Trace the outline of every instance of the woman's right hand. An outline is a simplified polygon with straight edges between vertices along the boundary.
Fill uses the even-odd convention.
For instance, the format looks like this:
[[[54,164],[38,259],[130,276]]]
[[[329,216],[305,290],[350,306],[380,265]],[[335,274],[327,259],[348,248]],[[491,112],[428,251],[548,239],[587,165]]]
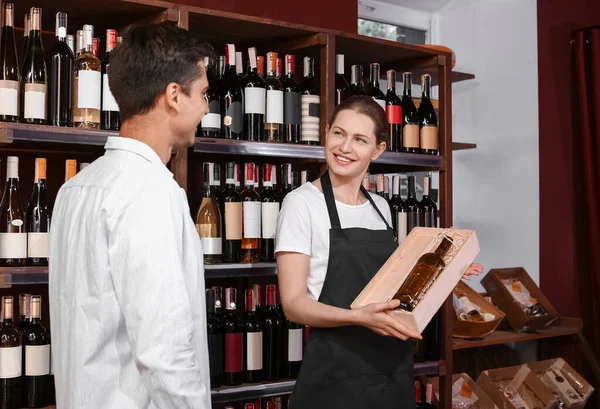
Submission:
[[[400,300],[393,300],[389,302],[369,304],[359,309],[353,311],[356,323],[370,329],[380,335],[387,336],[392,336],[405,341],[409,338],[423,339],[419,334],[411,330],[396,320],[390,313],[394,309],[398,308],[400,304]]]

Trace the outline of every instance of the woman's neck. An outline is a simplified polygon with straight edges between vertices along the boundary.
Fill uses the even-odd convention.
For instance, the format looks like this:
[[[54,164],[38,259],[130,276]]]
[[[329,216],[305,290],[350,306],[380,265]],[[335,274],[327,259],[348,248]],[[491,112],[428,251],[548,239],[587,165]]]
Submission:
[[[367,199],[362,193],[360,189],[364,175],[359,178],[357,177],[341,177],[330,172],[329,173],[330,178],[335,200],[350,205],[359,205],[365,203]]]

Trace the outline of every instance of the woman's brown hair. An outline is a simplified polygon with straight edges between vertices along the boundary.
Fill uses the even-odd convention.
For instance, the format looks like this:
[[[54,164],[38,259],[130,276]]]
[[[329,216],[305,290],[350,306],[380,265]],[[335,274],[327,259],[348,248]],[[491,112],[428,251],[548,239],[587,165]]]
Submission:
[[[389,123],[388,123],[385,111],[381,108],[381,106],[369,97],[365,96],[353,96],[344,100],[341,104],[337,106],[333,114],[329,123],[329,127],[332,126],[339,112],[346,110],[351,110],[366,115],[373,121],[375,129],[375,134],[378,145],[383,142],[389,145]]]

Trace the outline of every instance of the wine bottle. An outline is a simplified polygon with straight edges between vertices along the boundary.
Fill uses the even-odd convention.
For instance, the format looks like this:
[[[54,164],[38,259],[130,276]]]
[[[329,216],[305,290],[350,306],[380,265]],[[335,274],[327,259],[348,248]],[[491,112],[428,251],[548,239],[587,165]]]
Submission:
[[[453,294],[456,298],[455,307],[457,313],[460,319],[466,321],[480,322],[484,322],[486,318],[484,318],[476,307],[469,299],[465,293],[457,287],[453,289]]]
[[[236,68],[236,73],[241,80],[244,76],[244,72],[243,63],[242,52],[237,52],[237,50],[235,54]]]
[[[240,140],[243,139],[244,122],[243,111],[243,95],[241,85],[241,81],[236,72],[235,65],[235,44],[226,44],[226,68],[220,85],[221,109],[222,120],[221,133],[221,137],[228,139]]]
[[[21,73],[21,109],[22,121],[31,124],[45,124],[47,121],[46,113],[47,87],[47,69],[44,57],[44,53],[41,36],[41,19],[42,9],[33,7],[30,12],[31,16],[31,22],[27,50],[23,62]]]
[[[255,305],[255,309],[256,315],[260,318],[261,322],[263,321],[264,317],[264,310],[262,304],[262,296],[263,294],[262,289],[262,285],[260,284],[254,284],[252,290],[254,294]]]
[[[27,227],[25,224],[26,217],[25,210],[22,203],[19,185],[18,164],[18,157],[10,156],[7,159],[7,180],[0,205],[0,266],[25,266],[27,259]]]
[[[379,63],[370,63],[369,88],[368,95],[376,102],[380,105],[383,110],[387,109],[386,108],[385,96],[379,87],[380,69]]]
[[[223,324],[216,313],[216,290],[211,288],[206,290],[207,324],[209,358],[210,378],[211,388],[217,388],[223,384],[224,370],[224,348],[225,344]]]
[[[370,176],[369,172],[366,172],[365,176],[363,178],[362,186],[363,186],[365,190],[370,191]]]
[[[405,239],[407,235],[407,208],[404,201],[400,197],[400,175],[394,175],[392,182],[392,196],[390,200],[390,205],[392,217],[393,227],[396,233],[398,239],[398,243],[402,243]]]
[[[0,361],[2,364],[0,367],[0,408],[13,409],[19,408],[21,403],[20,388],[20,382],[22,374],[22,343],[21,334],[18,328],[14,325],[13,318],[13,296],[2,296],[2,326],[0,330]]]
[[[418,339],[414,338],[412,339],[413,345],[413,361],[416,363],[420,363],[425,361],[426,352],[425,349],[425,344],[424,339]]]
[[[209,110],[209,112],[202,117],[201,122],[198,128],[198,135],[202,137],[213,138],[219,138],[221,133],[221,115],[220,111],[221,107],[220,97],[217,86],[217,80],[211,59],[208,57],[204,57],[204,62],[207,78],[209,85],[204,97],[206,100]]]
[[[242,84],[244,91],[244,113],[244,121],[245,139],[252,141],[257,141],[261,140],[264,134],[264,127],[266,100],[265,80],[258,74],[256,48],[252,47],[248,49],[249,58],[248,63],[248,73],[243,79]]]
[[[100,129],[101,103],[101,85],[102,81],[101,64],[99,60],[93,53],[93,43],[94,27],[91,25],[83,25],[83,46],[82,53],[76,58],[74,63],[73,84],[73,126],[77,128],[96,129]]]
[[[73,56],[75,57],[75,42],[74,38],[76,38],[72,35],[67,35],[67,37],[66,42]],[[71,74],[72,76],[72,73]]]
[[[77,58],[82,52],[84,48],[84,37],[83,30],[77,30],[76,35],[76,52],[75,57]]]
[[[257,72],[260,77],[264,79],[263,80],[265,79],[265,57],[263,56],[257,56]]]
[[[14,32],[14,3],[3,3],[3,12],[2,35],[0,39],[0,121],[9,122],[19,122],[19,92],[20,70],[19,60],[17,53],[16,42]]]
[[[384,197],[384,178],[385,178],[384,174],[377,174],[376,177],[376,194],[380,196],[380,197]]]
[[[301,180],[300,172],[296,171],[292,171],[292,190],[293,190],[301,186],[301,183],[300,178]]]
[[[253,187],[254,185],[254,189],[260,196],[261,191],[259,182],[260,178],[259,175],[259,171],[260,167],[255,165],[254,168],[254,179],[253,177],[254,182]]]
[[[27,51],[29,44],[29,35],[31,27],[31,14],[27,12],[24,16],[24,21],[23,40],[20,58],[20,67],[22,69],[25,56],[27,55]],[[20,72],[22,75],[22,70],[21,70]]]
[[[235,172],[235,188],[237,192],[242,193],[240,192],[244,189],[241,188],[241,168],[239,164],[235,164],[235,168],[234,166]]]
[[[389,125],[389,139],[390,143],[388,147],[388,151],[400,152],[402,147],[402,123],[403,119],[402,112],[402,103],[396,92],[396,72],[393,70],[387,70],[387,79],[388,89],[385,97],[386,105],[386,114]]]
[[[284,163],[286,164],[281,165],[282,171],[282,188],[279,194],[280,200],[281,205],[284,199],[287,194],[291,192],[293,188],[293,184],[292,165],[288,163]]]
[[[51,58],[50,87],[50,102],[49,121],[51,125],[56,126],[70,127],[73,125],[72,110],[72,82],[74,57],[66,41],[67,37],[67,14],[59,11],[56,15],[56,35],[55,42],[50,52]]]
[[[98,38],[93,38],[92,42],[93,46],[93,50],[92,51],[93,55],[99,58],[99,49],[100,39]]]
[[[364,87],[363,82],[363,67],[360,65],[353,65],[351,68],[351,79],[350,92],[351,96],[358,96],[365,95]]]
[[[36,158],[35,165],[35,176],[33,189],[26,216],[27,224],[28,260],[28,264],[32,266],[44,266],[48,265],[48,236],[52,211],[52,208],[46,183],[46,158]]]
[[[222,195],[223,193],[221,189],[221,163],[215,163],[213,167],[213,171],[212,172],[213,176],[211,180],[210,191],[211,189],[211,194],[214,198],[220,210],[222,207]]]
[[[418,409],[423,409],[422,396],[421,384],[419,380],[415,380],[415,402],[416,404],[415,408]]]
[[[276,74],[277,78],[281,80],[282,76],[283,66],[283,59],[281,58],[277,58],[277,70]]]
[[[408,176],[408,194],[407,198],[405,202],[407,209],[407,235],[411,232],[414,227],[419,227],[424,225],[423,220],[423,215],[421,207],[416,197],[415,180],[415,176]]]
[[[435,405],[433,404],[435,396],[435,392],[434,385],[430,382],[428,382],[426,386],[425,402],[424,407],[424,408],[429,409],[434,409]]]
[[[223,308],[224,296],[223,291],[223,287],[217,286],[212,286],[211,289],[215,291],[215,313],[217,317],[217,318],[222,319],[222,318],[224,314]]]
[[[245,163],[245,189],[241,192],[241,197],[243,204],[243,227],[242,250],[242,263],[254,263],[260,261],[260,250],[259,246],[261,235],[261,200],[260,196],[256,191],[254,187],[254,163]]]
[[[430,189],[431,177],[424,177],[424,184],[423,197],[420,203],[421,210],[423,215],[423,227],[437,227],[437,207],[436,203],[431,200],[430,196]]]
[[[77,171],[77,161],[73,159],[69,159],[65,161],[65,182],[67,182],[76,175]]]
[[[117,31],[113,29],[106,29],[106,53],[101,63],[102,83],[102,101],[101,124],[101,128],[105,130],[119,131],[121,124],[119,107],[110,89],[109,80],[110,54],[116,46],[117,36]]]
[[[225,75],[226,65],[226,56],[224,55],[218,55],[217,59],[216,76],[216,84],[218,88],[219,93],[220,93],[220,89],[224,75]]]
[[[227,288],[225,291],[225,301],[226,313],[223,320],[225,335],[225,368],[224,385],[231,386],[235,386],[240,384],[244,381],[243,362],[243,334],[244,324],[237,315],[236,311],[237,307],[236,302],[236,288]]]
[[[18,328],[21,334],[24,332],[25,327],[29,325],[31,316],[30,312],[31,298],[30,294],[21,293],[19,296],[19,311],[20,319],[18,324]]]
[[[277,221],[279,210],[279,197],[273,186],[272,180],[273,172],[273,165],[265,164],[263,168],[263,191],[261,192],[262,212],[262,218],[261,261],[266,262],[275,262],[275,237],[277,225]]]
[[[244,344],[244,359],[245,379],[247,383],[254,383],[261,382],[263,378],[263,330],[262,323],[255,311],[255,300],[253,290],[246,290],[246,297],[245,331]]]
[[[389,176],[385,176],[384,179],[384,197],[388,203],[389,205],[390,200],[389,183]]]
[[[282,341],[282,347],[283,377],[289,379],[296,379],[299,373],[303,358],[303,326],[286,319],[285,324],[284,338]]]
[[[214,163],[204,163],[204,189],[202,201],[196,217],[196,225],[202,244],[205,264],[213,264],[221,262],[222,257],[222,244],[221,225],[222,221],[219,207],[214,197],[211,193],[211,187],[213,176]]]
[[[450,237],[444,236],[440,244],[433,253],[427,253],[421,256],[393,298],[400,300],[400,304],[399,309],[407,311],[413,311],[414,309],[425,295],[431,286],[445,267],[444,257],[452,246],[453,242]]]
[[[344,100],[350,96],[350,87],[345,77],[344,62],[344,54],[336,54],[336,68],[335,85],[336,89],[335,98],[335,105],[336,107]]]
[[[428,73],[422,76],[422,99],[418,111],[420,131],[420,149],[421,153],[437,155],[439,151],[438,132],[438,123],[436,113],[430,98],[431,92],[431,77]]]
[[[235,162],[227,162],[226,167],[226,187],[222,194],[223,210],[224,219],[223,224],[225,226],[223,238],[223,261],[231,263],[237,263],[241,261],[241,249],[242,243],[243,219],[242,202],[240,194],[236,191],[235,180]]]
[[[302,111],[302,98],[300,92],[300,88],[294,77],[295,75],[295,55],[285,55],[285,78],[283,82],[284,98],[284,114],[285,136],[284,141],[288,143],[300,143],[301,133]]]
[[[279,358],[281,353],[281,335],[283,327],[283,321],[281,315],[277,312],[276,305],[276,285],[267,285],[267,304],[263,326],[264,336],[263,340],[264,350],[263,354],[264,362],[265,380],[270,381],[275,381],[281,378]]]
[[[402,132],[403,137],[402,144],[402,151],[410,153],[420,153],[419,132],[419,118],[418,113],[411,96],[412,78],[412,74],[406,71],[403,75],[403,82],[404,88],[402,100],[403,129]]]
[[[22,363],[25,374],[23,378],[23,406],[29,408],[37,408],[46,406],[46,397],[45,395],[47,376],[50,372],[50,345],[47,331],[41,322],[41,295],[33,295],[31,298],[31,322],[25,329],[23,333],[23,342],[24,350]]]
[[[300,187],[308,182],[309,174],[308,170],[302,170],[300,173]]]
[[[276,75],[277,53],[273,52],[269,52],[266,57],[267,63],[266,96],[266,115],[264,129],[264,135],[261,141],[270,142],[282,142],[284,133],[284,102],[283,87]]]
[[[308,57],[304,57],[304,77],[301,90],[302,96],[302,114],[301,137],[301,143],[309,145],[320,145],[320,98],[316,82],[315,73],[315,63],[314,58]]]

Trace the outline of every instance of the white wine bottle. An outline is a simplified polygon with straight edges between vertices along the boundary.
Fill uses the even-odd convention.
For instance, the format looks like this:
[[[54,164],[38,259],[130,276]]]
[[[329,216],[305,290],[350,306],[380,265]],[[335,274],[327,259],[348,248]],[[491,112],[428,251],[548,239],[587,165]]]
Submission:
[[[22,266],[26,264],[27,256],[27,232],[25,222],[25,210],[22,203],[19,185],[18,163],[19,163],[18,157],[10,156],[7,159],[7,180],[0,205],[0,266]]]
[[[23,62],[21,82],[21,113],[23,122],[31,124],[46,124],[47,116],[47,109],[46,105],[47,97],[47,83],[48,79],[47,68],[45,61],[41,35],[41,18],[42,10],[39,8],[31,8],[31,23],[27,49]]]
[[[220,209],[211,190],[214,174],[214,163],[204,163],[204,189],[202,201],[196,217],[196,227],[201,239],[205,264],[214,264],[222,261],[222,221]]]
[[[101,63],[97,57],[93,54],[94,27],[90,25],[84,25],[83,30],[83,48],[81,53],[76,59],[74,64],[73,81],[73,126],[77,128],[96,129],[100,129],[101,103],[101,84],[102,80],[101,69]]]

